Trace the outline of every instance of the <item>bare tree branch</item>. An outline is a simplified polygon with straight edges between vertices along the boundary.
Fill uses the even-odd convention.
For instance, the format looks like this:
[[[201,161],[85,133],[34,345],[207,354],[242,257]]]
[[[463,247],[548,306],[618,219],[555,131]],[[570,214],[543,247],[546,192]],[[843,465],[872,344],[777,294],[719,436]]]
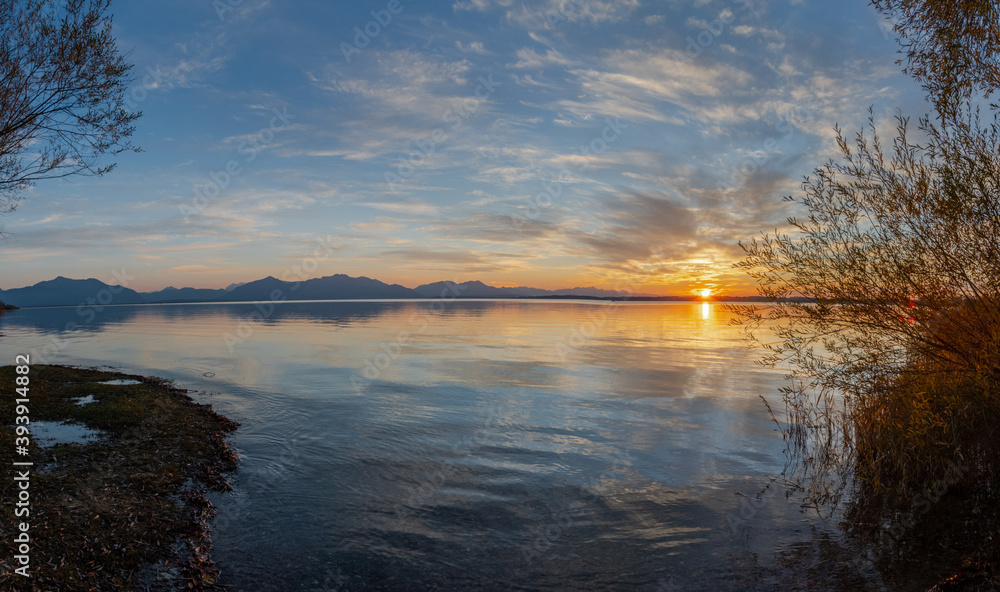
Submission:
[[[129,140],[135,130],[134,122],[142,114],[128,111],[123,105],[132,67],[119,52],[114,38],[108,0],[0,0],[0,212],[11,211],[16,208],[23,191],[37,181],[78,174],[103,175],[115,167],[105,159],[126,151],[140,151]]]

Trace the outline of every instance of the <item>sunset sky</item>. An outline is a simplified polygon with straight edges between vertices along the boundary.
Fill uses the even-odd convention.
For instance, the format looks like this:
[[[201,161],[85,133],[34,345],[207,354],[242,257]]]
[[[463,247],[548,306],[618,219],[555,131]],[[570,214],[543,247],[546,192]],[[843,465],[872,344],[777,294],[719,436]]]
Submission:
[[[112,4],[119,45],[136,66],[129,104],[143,113],[134,139],[144,152],[124,155],[111,175],[42,182],[27,193],[19,210],[0,219],[10,238],[0,244],[4,265],[0,289],[16,288],[59,276],[111,280],[122,267],[134,278],[128,286],[144,292],[169,285],[217,288],[284,272],[308,256],[318,263],[314,276],[347,273],[410,286],[445,279],[550,288],[581,286],[613,287],[620,279],[647,293],[689,293],[707,288],[737,294],[752,290],[730,264],[740,256],[737,240],[777,227],[793,212],[780,196],[797,192],[802,176],[833,154],[832,125],[852,130],[863,124],[870,104],[887,125],[896,108],[916,117],[926,111],[920,90],[897,70],[896,42],[868,1],[814,2],[779,0],[582,0],[340,1],[182,0],[165,3],[117,2]]]

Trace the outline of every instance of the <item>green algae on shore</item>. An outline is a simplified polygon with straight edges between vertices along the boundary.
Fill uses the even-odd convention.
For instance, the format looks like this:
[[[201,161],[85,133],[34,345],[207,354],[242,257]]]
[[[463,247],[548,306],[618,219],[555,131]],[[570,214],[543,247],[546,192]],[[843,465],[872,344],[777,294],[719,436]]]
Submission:
[[[230,489],[222,474],[235,468],[237,459],[224,440],[225,433],[236,429],[238,424],[215,413],[209,406],[196,404],[185,393],[160,379],[69,367],[31,365],[27,409],[30,420],[48,426],[79,425],[74,437],[44,436],[41,430],[32,431],[27,455],[16,454],[15,416],[25,412],[16,408],[15,366],[0,367],[0,449],[9,460],[30,462],[30,516],[14,507],[20,490],[13,466],[8,464],[8,477],[0,482],[0,589],[125,590],[204,590],[215,586],[219,575],[209,557],[208,521],[215,511],[202,494]],[[30,548],[29,578],[15,574],[18,530],[21,523],[29,524]]]

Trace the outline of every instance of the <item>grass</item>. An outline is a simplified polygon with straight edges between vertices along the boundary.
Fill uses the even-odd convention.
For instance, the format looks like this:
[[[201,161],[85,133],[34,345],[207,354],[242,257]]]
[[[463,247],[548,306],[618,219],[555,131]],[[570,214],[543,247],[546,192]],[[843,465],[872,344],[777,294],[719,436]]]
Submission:
[[[207,522],[215,511],[203,496],[208,490],[225,491],[229,486],[222,474],[235,468],[236,458],[225,442],[224,434],[237,428],[237,424],[196,403],[164,380],[101,371],[55,366],[31,366],[28,409],[32,420],[64,421],[82,424],[107,434],[96,441],[40,447],[32,438],[28,457],[15,456],[15,369],[10,366],[0,368],[0,419],[0,448],[9,459],[34,461],[30,483],[30,518],[16,518],[12,501],[18,497],[13,479],[0,480],[0,496],[5,501],[0,509],[0,590],[32,589],[21,575],[13,575],[15,526],[24,519],[30,523],[30,572],[35,590],[138,590],[211,589],[220,577],[211,561]],[[142,381],[134,386],[101,384],[120,377]],[[71,399],[92,395],[96,402],[81,406]]]
[[[908,366],[894,378],[884,380],[868,392],[859,395],[851,412],[858,476],[870,493],[909,496],[935,481],[946,480],[953,489],[996,489],[1000,455],[1000,323],[996,297],[984,302],[968,302],[937,311],[936,316],[923,321],[923,347],[913,347]]]
[[[1000,401],[975,380],[956,376],[928,374],[865,397],[858,402],[853,414],[858,476],[870,493],[909,496],[936,480],[948,478],[952,488],[980,487],[995,482],[1000,440]]]
[[[915,357],[905,372],[858,396],[848,414],[858,492],[849,520],[861,527],[854,528],[881,550],[884,573],[902,575],[938,565],[936,591],[1000,590],[1000,488],[1000,392],[995,379],[996,353],[993,327],[961,327],[961,332],[944,324],[934,329],[945,338],[976,354],[974,372],[943,356],[935,360]],[[976,343],[958,343],[977,339]]]
[[[924,587],[909,588],[901,583],[912,579],[939,582],[934,591],[1000,590],[1000,547],[998,543],[998,495],[997,471],[1000,452],[1000,404],[988,385],[974,377],[928,371],[897,380],[862,397],[851,411],[858,495],[847,515],[850,529],[875,548],[885,577],[896,580],[896,589],[928,589]]]
[[[910,341],[903,344],[901,358],[887,357],[881,341],[859,339],[842,348],[845,358],[838,364],[808,366],[817,358],[805,357],[801,367],[821,377],[821,388],[786,388],[787,427],[783,427],[795,471],[794,478],[807,500],[816,506],[846,499],[845,527],[873,556],[893,590],[927,590],[933,582],[940,582],[935,591],[1000,590],[1000,443],[1000,297],[990,296],[982,301],[951,303],[946,306],[917,308]]]

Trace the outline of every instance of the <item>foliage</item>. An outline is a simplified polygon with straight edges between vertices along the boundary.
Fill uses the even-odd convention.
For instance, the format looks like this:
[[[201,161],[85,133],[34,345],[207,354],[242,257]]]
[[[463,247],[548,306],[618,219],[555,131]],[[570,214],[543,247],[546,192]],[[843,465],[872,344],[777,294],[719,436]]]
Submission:
[[[783,391],[787,412],[785,432],[801,474],[810,478],[809,494],[817,501],[837,499],[844,485],[857,477],[870,492],[908,496],[955,462],[976,467],[964,477],[971,480],[995,476],[996,440],[982,437],[1000,405],[1000,127],[995,113],[984,123],[975,93],[989,94],[998,83],[995,3],[973,2],[948,3],[906,0],[875,2],[876,6],[898,13],[897,26],[908,54],[908,70],[925,85],[935,113],[920,120],[914,132],[907,118],[897,114],[895,136],[887,147],[870,112],[867,127],[850,138],[837,127],[839,158],[819,167],[803,184],[804,196],[785,198],[802,206],[804,217],[788,219],[791,231],[770,233],[742,244],[747,257],[737,265],[757,280],[759,294],[775,301],[773,307],[736,306],[737,320],[766,351],[763,363],[789,367],[792,383]],[[810,297],[812,302],[790,300],[796,296]]]
[[[947,97],[969,98],[978,93],[988,96],[1000,85],[1000,7],[995,0],[872,0],[872,5],[895,21],[894,30],[900,37],[901,52],[907,56],[899,62],[905,64],[904,71],[920,82],[934,102]]]

